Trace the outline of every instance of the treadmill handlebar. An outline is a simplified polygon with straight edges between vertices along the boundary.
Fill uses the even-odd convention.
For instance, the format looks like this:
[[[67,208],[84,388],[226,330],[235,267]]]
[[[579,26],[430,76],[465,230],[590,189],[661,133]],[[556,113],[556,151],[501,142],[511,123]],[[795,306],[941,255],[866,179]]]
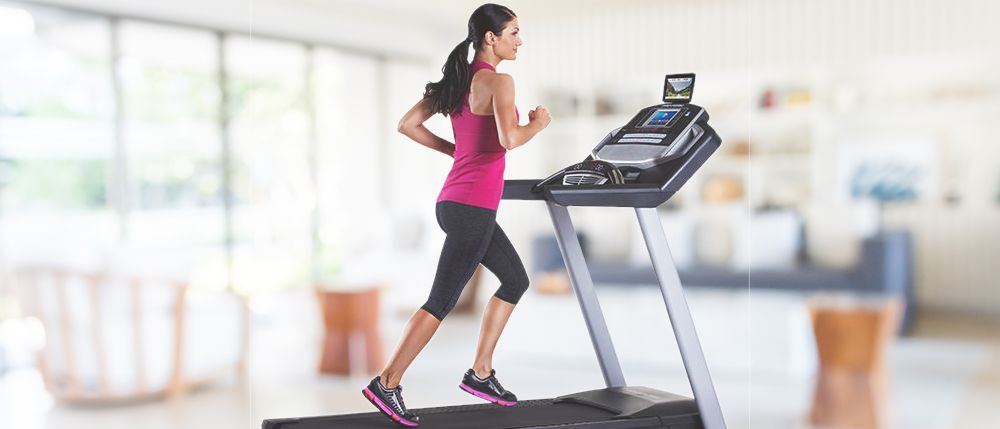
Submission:
[[[668,199],[673,193],[665,191],[655,184],[646,183],[638,184],[575,185],[548,185],[543,187],[541,192],[531,192],[531,188],[542,179],[534,180],[505,180],[504,189],[502,199],[509,200],[548,200],[563,206],[594,206],[617,207],[657,207]]]
[[[518,179],[516,180],[505,180],[503,190],[502,199],[509,200],[544,200],[544,195],[540,192],[536,193],[531,191],[532,187],[543,179],[526,180],[522,179]]]

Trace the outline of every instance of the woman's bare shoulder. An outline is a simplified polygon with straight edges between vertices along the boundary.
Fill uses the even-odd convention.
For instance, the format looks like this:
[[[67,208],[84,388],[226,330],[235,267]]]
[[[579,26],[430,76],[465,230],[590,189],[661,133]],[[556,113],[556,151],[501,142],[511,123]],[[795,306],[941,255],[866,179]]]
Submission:
[[[474,79],[474,85],[487,91],[494,94],[500,92],[504,92],[513,91],[514,83],[512,76],[508,74],[504,73],[491,72],[487,70],[483,72],[477,73]]]
[[[501,73],[493,72],[491,73],[485,74],[486,83],[494,87],[513,86],[514,82],[512,76],[506,73]]]

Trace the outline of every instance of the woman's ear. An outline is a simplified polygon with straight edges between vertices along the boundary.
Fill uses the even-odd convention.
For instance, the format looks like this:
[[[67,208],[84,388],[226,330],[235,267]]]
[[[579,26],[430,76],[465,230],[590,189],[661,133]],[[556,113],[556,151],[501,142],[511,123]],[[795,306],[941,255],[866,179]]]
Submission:
[[[496,38],[495,34],[491,31],[487,31],[485,35],[484,40],[485,41],[487,45],[491,45],[495,44],[496,40]]]

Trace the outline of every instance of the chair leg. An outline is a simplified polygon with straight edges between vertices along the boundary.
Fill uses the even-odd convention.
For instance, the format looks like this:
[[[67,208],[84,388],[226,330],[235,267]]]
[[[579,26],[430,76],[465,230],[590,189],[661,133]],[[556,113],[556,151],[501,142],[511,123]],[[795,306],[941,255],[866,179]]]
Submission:
[[[384,348],[379,330],[379,319],[380,301],[378,288],[357,293],[352,312],[352,330],[360,333],[364,343],[365,369],[369,375],[379,373],[385,364],[385,357]]]
[[[349,341],[350,333],[350,303],[344,298],[346,294],[327,292],[318,292],[324,323],[324,337],[319,368],[319,372],[324,374],[345,375],[350,375]]]

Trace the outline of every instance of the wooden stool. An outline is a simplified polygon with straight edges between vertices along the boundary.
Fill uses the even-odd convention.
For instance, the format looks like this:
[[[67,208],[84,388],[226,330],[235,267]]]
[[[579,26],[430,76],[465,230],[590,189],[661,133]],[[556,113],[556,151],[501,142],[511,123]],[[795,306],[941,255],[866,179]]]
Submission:
[[[533,282],[538,292],[545,294],[570,294],[573,290],[568,276],[565,270],[558,271],[546,272],[537,274],[536,278]]]
[[[833,300],[817,298],[808,304],[814,329],[819,359],[819,371],[809,421],[813,426],[852,429],[881,429],[889,426],[889,383],[884,361],[885,351],[897,331],[902,310],[901,301],[894,299],[862,300],[855,298]]]
[[[368,375],[378,373],[384,364],[385,360],[383,347],[378,327],[379,313],[379,290],[375,288],[358,291],[342,292],[317,291],[317,296],[320,306],[324,324],[324,337],[319,368],[319,373],[349,376],[359,364],[352,364],[352,349],[356,354],[363,353],[364,370]],[[359,347],[358,342],[364,343]]]

